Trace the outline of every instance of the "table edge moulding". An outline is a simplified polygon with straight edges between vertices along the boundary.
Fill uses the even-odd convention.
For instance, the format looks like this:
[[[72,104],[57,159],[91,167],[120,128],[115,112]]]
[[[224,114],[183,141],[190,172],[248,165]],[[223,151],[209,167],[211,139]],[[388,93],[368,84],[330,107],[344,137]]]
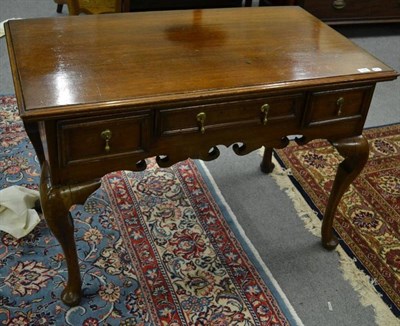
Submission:
[[[43,213],[49,227],[62,246],[68,269],[68,281],[61,297],[68,306],[78,305],[81,299],[81,280],[75,244],[73,221],[68,211],[73,204],[82,204],[90,194],[99,187],[101,176],[116,170],[142,170],[146,168],[145,158],[156,156],[158,165],[164,167],[189,158],[211,160],[219,156],[217,145],[231,146],[236,154],[244,155],[265,145],[265,152],[261,164],[262,172],[269,173],[273,168],[271,157],[273,148],[283,148],[289,143],[288,136],[297,135],[296,142],[301,145],[317,138],[327,138],[344,158],[338,168],[322,224],[322,245],[330,250],[339,244],[332,227],[337,205],[349,185],[362,169],[368,158],[368,144],[362,132],[376,83],[397,78],[396,72],[299,7],[262,7],[130,13],[88,16],[10,20],[5,27],[9,54],[20,115],[41,164],[40,196]]]

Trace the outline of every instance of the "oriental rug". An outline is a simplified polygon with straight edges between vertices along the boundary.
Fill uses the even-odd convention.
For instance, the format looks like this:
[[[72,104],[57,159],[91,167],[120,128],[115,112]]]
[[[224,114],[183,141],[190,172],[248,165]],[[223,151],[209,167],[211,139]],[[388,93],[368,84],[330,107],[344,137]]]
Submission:
[[[380,297],[388,306],[396,317],[400,317],[400,166],[400,125],[391,125],[382,127],[365,130],[363,134],[368,139],[370,150],[369,159],[364,169],[352,184],[339,203],[335,219],[334,228],[340,239],[340,244],[346,254],[353,260],[353,264],[369,278],[371,284],[378,292]],[[294,142],[284,149],[275,151],[277,160],[286,171],[294,187],[321,220],[325,209],[336,171],[337,166],[343,159],[327,141],[315,140],[304,146],[297,146]],[[364,293],[364,299],[368,302],[368,294]],[[355,283],[355,287],[360,286]]]
[[[60,246],[52,236],[43,221],[30,234],[19,240],[0,231],[0,323],[10,325],[241,325],[302,325],[301,321],[246,237],[229,208],[224,201],[206,168],[198,162],[188,160],[162,170],[152,159],[144,172],[117,171],[103,177],[101,187],[89,197],[85,204],[72,207],[79,260],[83,282],[83,298],[80,306],[69,308],[60,301],[60,294],[66,282],[66,266]],[[39,167],[36,156],[18,118],[15,97],[0,97],[0,189],[14,184],[37,189],[39,180]]]

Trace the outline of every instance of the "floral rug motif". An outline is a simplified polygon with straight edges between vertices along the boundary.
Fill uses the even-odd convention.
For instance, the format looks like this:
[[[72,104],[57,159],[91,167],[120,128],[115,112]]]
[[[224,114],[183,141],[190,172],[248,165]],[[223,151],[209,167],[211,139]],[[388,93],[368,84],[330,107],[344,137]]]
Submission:
[[[59,299],[67,277],[65,260],[60,247],[43,221],[27,236],[19,240],[0,231],[0,324],[15,325],[246,325],[302,325],[286,298],[264,265],[260,262],[214,185],[204,166],[188,159],[168,169],[160,169],[153,160],[144,172],[117,171],[103,177],[101,187],[89,197],[85,204],[73,206],[71,210],[75,223],[75,233],[84,292],[81,305],[73,308],[66,307]],[[39,180],[39,167],[35,154],[18,117],[15,97],[0,97],[0,189],[14,184],[37,189]]]
[[[357,267],[363,270],[372,280],[376,289],[382,294],[382,298],[397,317],[400,317],[400,164],[400,124],[364,130],[364,136],[368,139],[370,150],[369,159],[364,169],[352,184],[339,203],[335,219],[334,228],[340,238],[340,244],[349,256],[355,260]],[[338,165],[342,159],[335,149],[326,141],[320,140],[315,140],[304,146],[297,146],[293,143],[284,149],[276,151],[277,157],[282,166],[290,170],[292,181],[311,207],[317,211],[320,218],[325,209]]]

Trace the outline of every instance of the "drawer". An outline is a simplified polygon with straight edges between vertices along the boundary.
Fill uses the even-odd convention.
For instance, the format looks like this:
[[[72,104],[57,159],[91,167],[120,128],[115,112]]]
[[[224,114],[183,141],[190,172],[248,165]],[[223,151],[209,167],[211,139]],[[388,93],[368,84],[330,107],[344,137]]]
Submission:
[[[372,96],[374,88],[373,86],[367,86],[329,91],[320,91],[314,92],[309,95],[307,107],[303,125],[306,127],[311,126],[316,126],[334,123],[346,120],[351,120],[364,119],[367,113]]]
[[[306,0],[303,3],[303,7],[309,12],[319,18],[328,20],[331,19],[358,18],[369,17],[371,12],[369,4],[369,0],[366,1],[354,0]]]
[[[89,162],[106,159],[119,159],[122,157],[145,151],[148,146],[151,135],[151,116],[150,112],[132,114],[128,115],[109,116],[95,119],[91,118],[81,119],[77,120],[75,119],[59,121],[57,125],[57,130],[59,142],[58,146],[59,160],[63,166],[70,164]]]
[[[294,94],[290,96],[277,96],[238,101],[234,101],[215,104],[211,104],[179,108],[164,109],[160,110],[157,119],[157,126],[158,134],[163,136],[186,133],[195,133],[216,130],[214,129],[244,127],[254,125],[259,125],[265,123],[266,125],[276,123],[280,121],[299,120],[300,112],[304,102],[302,94]]]
[[[372,17],[375,18],[400,18],[400,1],[398,0],[370,0],[371,12]]]

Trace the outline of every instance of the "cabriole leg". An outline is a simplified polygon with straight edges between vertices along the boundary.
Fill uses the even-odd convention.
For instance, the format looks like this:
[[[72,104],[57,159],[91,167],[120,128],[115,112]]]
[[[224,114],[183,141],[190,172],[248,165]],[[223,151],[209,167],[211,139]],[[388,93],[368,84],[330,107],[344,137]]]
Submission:
[[[77,255],[75,244],[73,221],[69,212],[69,192],[61,189],[51,187],[47,164],[45,163],[42,167],[40,190],[41,202],[42,210],[48,226],[53,234],[60,243],[64,253],[66,260],[68,275],[67,285],[62,293],[61,298],[64,303],[70,306],[74,306],[78,305],[81,299],[81,280]]]
[[[324,216],[322,226],[322,243],[325,248],[331,250],[335,248],[338,244],[338,240],[333,231],[333,221],[337,206],[344,193],[348,188],[351,183],[359,174],[365,165],[368,159],[369,149],[367,140],[361,135],[360,136],[348,138],[331,142],[332,144],[345,159],[339,164],[336,176],[333,185]]]
[[[42,171],[40,185],[40,193],[42,210],[48,226],[53,234],[59,242],[63,250],[66,260],[68,275],[67,285],[63,291],[61,297],[62,301],[69,306],[75,306],[79,304],[82,295],[81,290],[81,280],[77,254],[74,236],[74,229],[73,220],[68,209],[74,204],[82,204],[90,194],[98,188],[100,184],[99,180],[80,185],[60,187],[52,187],[47,162],[42,165]]]

